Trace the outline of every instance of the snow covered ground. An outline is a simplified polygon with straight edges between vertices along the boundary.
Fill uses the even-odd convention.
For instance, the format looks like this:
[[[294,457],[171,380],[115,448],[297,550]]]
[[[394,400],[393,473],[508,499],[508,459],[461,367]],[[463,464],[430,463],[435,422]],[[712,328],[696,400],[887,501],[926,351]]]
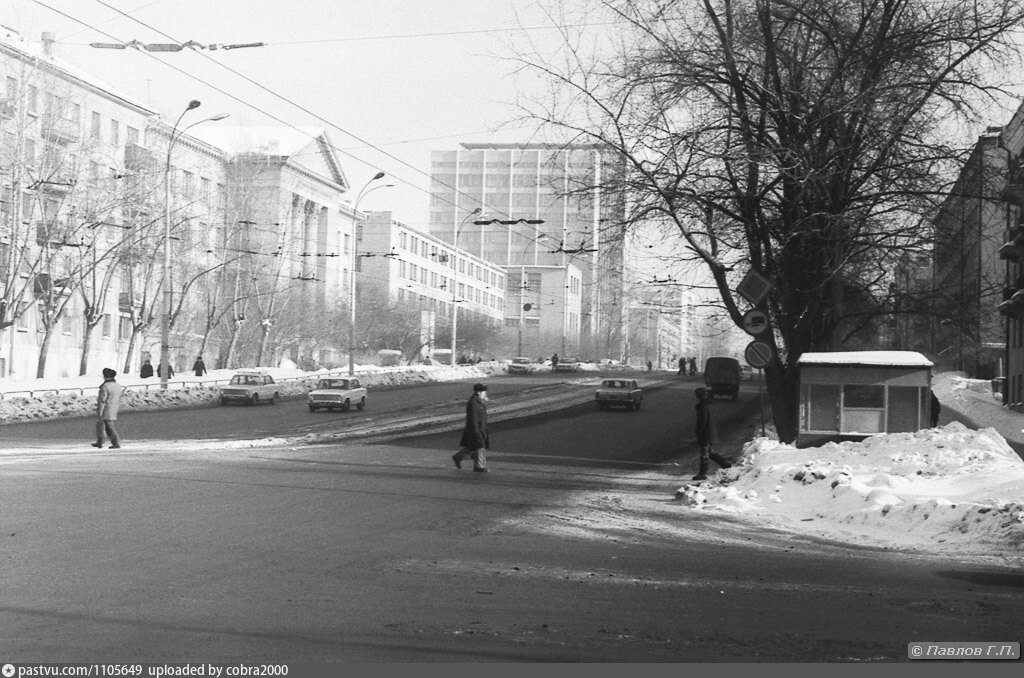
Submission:
[[[875,436],[859,443],[828,444],[818,448],[799,449],[765,437],[746,442],[732,469],[720,470],[707,481],[682,484],[696,469],[673,468],[631,474],[621,483],[622,491],[582,492],[566,498],[562,507],[516,521],[523,527],[626,541],[644,533],[674,534],[691,539],[749,539],[750,530],[767,529],[859,545],[961,557],[978,557],[1024,565],[1024,462],[1001,435],[1024,442],[1024,416],[1001,407],[985,382],[967,380],[958,374],[937,374],[933,383],[947,415],[960,414],[987,427],[974,431],[955,421],[931,430]],[[713,530],[685,518],[696,513],[725,519]],[[679,476],[669,490],[664,481],[666,470]],[[737,523],[748,525],[746,530],[735,529]]]

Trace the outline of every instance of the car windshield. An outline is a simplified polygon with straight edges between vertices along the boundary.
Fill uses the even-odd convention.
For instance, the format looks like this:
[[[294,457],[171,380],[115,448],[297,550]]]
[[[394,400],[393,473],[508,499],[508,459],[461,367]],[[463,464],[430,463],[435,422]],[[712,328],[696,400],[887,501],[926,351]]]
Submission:
[[[337,389],[341,390],[348,389],[348,380],[330,379],[319,380],[317,388],[320,389]]]
[[[609,388],[626,388],[626,382],[622,381],[610,380],[606,380],[603,385]]]
[[[229,384],[238,385],[258,385],[258,377],[250,375],[234,375],[231,380]]]
[[[518,358],[513,358],[511,362],[517,364],[528,364],[530,359],[517,357]]]

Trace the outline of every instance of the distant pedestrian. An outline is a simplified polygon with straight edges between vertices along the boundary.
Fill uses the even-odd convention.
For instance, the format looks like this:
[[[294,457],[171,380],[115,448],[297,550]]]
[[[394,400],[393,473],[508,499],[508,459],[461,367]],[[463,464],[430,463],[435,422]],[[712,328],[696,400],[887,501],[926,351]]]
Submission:
[[[202,356],[198,356],[193,366],[193,370],[196,377],[202,377],[207,371]]]
[[[92,446],[102,448],[104,441],[104,432],[109,438],[111,443],[110,448],[119,450],[120,446],[118,433],[115,426],[121,398],[123,387],[115,381],[116,371],[105,367],[102,371],[104,380],[98,391],[97,403],[96,441]]]
[[[144,361],[140,369],[140,377],[144,379],[152,377],[154,374],[154,369],[149,359],[147,357]]]
[[[930,390],[930,416],[931,428],[934,428],[938,426],[939,417],[941,410],[941,404],[934,392]]]
[[[717,442],[717,428],[711,412],[706,388],[696,388],[695,393],[697,398],[695,430],[698,444],[700,448],[700,456],[699,469],[697,475],[693,476],[692,480],[706,480],[709,463],[709,459],[714,461],[724,469],[730,468],[731,464],[720,455],[714,452],[714,446]]]
[[[551,363],[552,369],[556,368],[559,362],[559,358],[557,354],[558,353],[556,353],[552,355],[551,359]]]
[[[174,370],[169,363],[166,365],[167,371],[167,379],[172,378],[174,374]],[[160,364],[157,368],[157,373],[160,378],[163,378],[163,370],[164,366]]]
[[[689,360],[690,375],[696,375],[697,371],[696,358],[692,356]]]
[[[648,371],[652,371],[653,366],[652,361],[648,360],[646,364],[647,370]]]
[[[686,359],[681,356],[678,360],[678,368],[677,375],[681,376],[685,376],[686,372]]]
[[[489,447],[489,437],[487,427],[487,385],[480,383],[473,385],[473,393],[468,400],[466,410],[466,424],[460,440],[461,449],[452,456],[454,462],[457,468],[461,469],[462,461],[469,456],[474,460],[474,472],[487,472],[485,452]]]

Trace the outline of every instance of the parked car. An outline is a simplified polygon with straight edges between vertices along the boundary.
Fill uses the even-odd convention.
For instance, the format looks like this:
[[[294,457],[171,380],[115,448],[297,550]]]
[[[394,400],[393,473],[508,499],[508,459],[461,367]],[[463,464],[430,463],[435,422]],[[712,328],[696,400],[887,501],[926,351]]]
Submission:
[[[361,386],[359,380],[355,378],[321,378],[314,390],[310,391],[307,397],[309,411],[314,412],[320,409],[349,411],[353,403],[360,412],[365,408],[367,397],[367,389]]]
[[[279,397],[279,386],[268,372],[257,370],[240,370],[233,375],[228,385],[220,388],[220,396],[221,404],[225,405],[234,402],[256,405],[263,400],[275,405]]]
[[[733,401],[737,399],[739,391],[739,384],[741,380],[739,361],[733,358],[721,357],[713,357],[706,360],[704,372],[704,380],[708,392],[708,396],[712,398],[717,395],[729,395]]]
[[[553,369],[554,372],[575,372],[579,370],[580,366],[578,360],[573,358],[562,358]]]
[[[616,379],[608,379],[602,381],[595,393],[595,400],[599,409],[606,409],[611,406],[623,406],[629,409],[639,409],[643,399],[642,391],[636,380]]]
[[[533,365],[533,361],[526,357],[512,357],[506,371],[510,374],[519,373],[529,373],[533,372],[532,365]]]

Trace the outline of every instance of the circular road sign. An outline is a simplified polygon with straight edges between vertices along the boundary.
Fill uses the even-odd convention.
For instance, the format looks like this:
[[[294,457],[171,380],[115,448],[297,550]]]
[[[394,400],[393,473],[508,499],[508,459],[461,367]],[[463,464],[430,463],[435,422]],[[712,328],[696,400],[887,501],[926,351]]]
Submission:
[[[745,356],[746,360],[751,367],[760,369],[766,367],[772,357],[772,349],[767,343],[755,340],[749,343],[745,350]]]
[[[753,336],[761,335],[768,327],[768,319],[765,313],[756,309],[751,309],[744,314],[743,319],[743,325],[745,332]]]

